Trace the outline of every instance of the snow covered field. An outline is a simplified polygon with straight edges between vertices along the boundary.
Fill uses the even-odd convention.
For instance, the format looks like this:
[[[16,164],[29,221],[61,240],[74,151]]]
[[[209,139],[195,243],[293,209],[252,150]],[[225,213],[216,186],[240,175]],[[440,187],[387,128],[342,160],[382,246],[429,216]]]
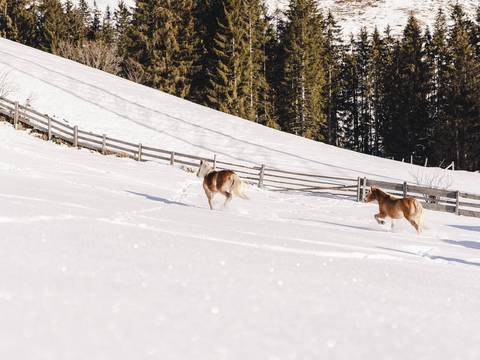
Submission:
[[[394,232],[372,219],[377,207],[335,197],[267,192],[251,186],[245,189],[251,200],[234,199],[228,209],[221,209],[222,199],[217,198],[217,211],[210,211],[200,182],[194,174],[152,162],[145,163],[54,145],[0,122],[0,311],[0,359],[260,359],[462,359],[480,358],[480,221],[476,219],[426,211],[427,231],[418,237],[406,221],[398,222]],[[391,180],[410,180],[423,168],[334,148],[253,124],[65,60],[0,39],[0,71],[7,71],[17,90],[10,98],[29,102],[35,108],[86,129],[173,150],[208,155],[215,153],[223,160],[247,159],[251,162],[330,175],[365,176]],[[450,171],[453,188],[478,192],[479,174]]]
[[[0,128],[0,176],[2,185],[0,215],[0,358],[5,359],[421,359],[478,359],[480,355],[480,225],[477,219],[427,212],[428,230],[419,238],[404,220],[391,232],[389,226],[380,226],[372,219],[377,207],[336,198],[275,193],[247,187],[248,201],[234,199],[226,211],[210,211],[196,175],[154,163],[141,163],[48,143],[1,123]]]

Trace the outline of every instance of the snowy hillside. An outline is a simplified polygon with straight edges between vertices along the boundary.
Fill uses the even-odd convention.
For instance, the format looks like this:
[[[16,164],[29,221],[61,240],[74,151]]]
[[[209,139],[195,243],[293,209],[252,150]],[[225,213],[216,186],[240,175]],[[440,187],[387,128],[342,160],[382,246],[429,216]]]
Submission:
[[[387,25],[390,25],[394,34],[400,34],[407,21],[409,15],[413,12],[418,18],[421,24],[431,26],[433,25],[435,15],[440,7],[448,11],[449,6],[457,2],[463,5],[466,12],[470,14],[474,14],[476,8],[479,4],[478,0],[425,0],[421,1],[403,0],[318,0],[320,7],[326,11],[331,10],[344,30],[344,36],[348,36],[352,33],[357,33],[361,27],[366,27],[371,31],[376,25],[379,30],[383,31]],[[276,8],[283,10],[287,8],[289,0],[265,0],[269,8],[273,12]],[[97,0],[100,9],[104,9],[109,4],[113,9],[119,0]],[[135,4],[134,0],[126,0],[125,3],[131,5]]]
[[[265,164],[269,166],[318,174],[356,178],[360,176],[401,182],[405,180],[414,182],[418,174],[423,176],[426,172],[437,173],[438,169],[426,170],[422,167],[348,151],[267,128],[239,118],[221,113],[73,62],[5,40],[0,38],[0,72],[7,72],[16,91],[9,97],[28,104],[40,111],[68,121],[70,125],[78,125],[80,129],[102,133],[132,142],[207,157],[217,154],[219,160],[241,162],[257,165]],[[444,172],[440,174],[451,180],[451,188],[477,193],[480,176],[478,173]]]
[[[447,12],[451,4],[459,3],[464,6],[465,11],[470,14],[474,14],[476,8],[479,4],[478,0],[425,0],[421,1],[403,0],[317,0],[321,8],[332,11],[337,20],[344,30],[344,37],[352,33],[357,33],[361,27],[366,27],[371,31],[375,26],[382,32],[389,24],[394,34],[400,34],[404,27],[410,14],[413,13],[420,21],[423,26],[433,26],[435,16],[440,6]],[[285,9],[288,4],[288,0],[266,0],[271,9]]]
[[[36,359],[67,360],[128,359],[349,359],[449,359],[475,360],[480,357],[480,234],[478,220],[427,211],[428,229],[419,237],[406,221],[398,222],[394,233],[372,220],[377,207],[334,198],[281,194],[246,187],[250,201],[235,200],[223,211],[209,211],[200,181],[193,175],[169,166],[110,157],[49,143],[0,123],[0,176],[2,185],[0,213],[0,338],[0,358],[13,360]],[[215,206],[221,207],[220,197]]]

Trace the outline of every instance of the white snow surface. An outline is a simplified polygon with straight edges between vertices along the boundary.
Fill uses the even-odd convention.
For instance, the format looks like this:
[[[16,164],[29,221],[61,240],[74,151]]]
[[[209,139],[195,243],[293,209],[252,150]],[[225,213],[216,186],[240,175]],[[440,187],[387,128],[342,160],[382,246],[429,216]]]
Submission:
[[[414,14],[417,18],[422,26],[432,28],[437,13],[440,7],[448,14],[452,5],[458,3],[462,5],[466,13],[470,15],[475,14],[475,9],[479,4],[478,0],[423,0],[421,1],[415,0],[318,0],[318,4],[324,12],[331,11],[343,29],[343,34],[346,38],[352,34],[357,34],[362,27],[366,27],[371,33],[376,26],[379,31],[383,31],[390,25],[393,35],[401,35],[410,14]],[[289,0],[267,0],[270,10],[278,9],[283,10],[288,7]]]
[[[376,204],[362,204],[337,197],[277,193],[244,186],[250,201],[235,198],[226,209],[218,195],[214,211],[209,211],[200,181],[194,174],[153,162],[142,163],[54,144],[0,122],[0,178],[2,182],[0,220],[0,359],[167,359],[446,359],[477,360],[480,356],[480,220],[426,211],[427,230],[419,237],[407,222],[398,220],[394,231],[375,222]],[[250,159],[254,163],[335,175],[365,175],[386,179],[403,179],[422,168],[350,152],[276,131],[196,105],[71,62],[0,39],[0,71],[6,70],[17,89],[11,97],[30,102],[33,107],[84,128],[147,144],[205,155],[216,153],[226,160]],[[452,172],[453,185],[466,189],[477,189],[479,174]]]
[[[394,232],[372,219],[378,207],[339,198],[276,193],[245,186],[249,201],[236,198],[223,210],[221,197],[216,199],[216,211],[209,211],[200,181],[194,174],[154,162],[142,163],[56,145],[0,123],[0,177],[2,182],[0,218],[0,359],[37,359],[335,359],[478,359],[480,355],[480,227],[477,219],[427,211],[427,231],[418,237],[406,221],[398,221]]]
[[[216,153],[219,160],[258,166],[264,164],[270,167],[316,174],[357,178],[358,176],[397,182],[415,182],[416,177],[427,178],[442,177],[451,184],[450,188],[478,193],[480,174],[476,173],[443,171],[437,168],[426,168],[345,150],[275,130],[189,102],[173,96],[38,50],[0,38],[0,72],[7,73],[15,92],[9,96],[37,110],[54,116],[82,129],[149,146],[212,158]]]
[[[436,14],[439,8],[443,8],[447,14],[451,6],[457,2],[462,5],[467,13],[473,16],[476,8],[479,4],[478,0],[391,0],[318,0],[319,7],[325,12],[330,11],[333,13],[338,22],[343,28],[343,34],[346,38],[352,34],[357,34],[362,27],[366,27],[370,32],[376,27],[381,31],[385,30],[389,24],[393,34],[397,35],[401,34],[409,16],[412,13],[418,18],[422,26],[428,26],[432,28]],[[285,10],[288,6],[290,0],[266,0],[266,4],[272,13],[276,9]],[[98,8],[104,10],[108,4],[113,10],[118,3],[118,0],[97,0]],[[130,6],[134,6],[135,1],[131,0],[126,0],[125,3]],[[93,0],[89,3],[93,4]]]

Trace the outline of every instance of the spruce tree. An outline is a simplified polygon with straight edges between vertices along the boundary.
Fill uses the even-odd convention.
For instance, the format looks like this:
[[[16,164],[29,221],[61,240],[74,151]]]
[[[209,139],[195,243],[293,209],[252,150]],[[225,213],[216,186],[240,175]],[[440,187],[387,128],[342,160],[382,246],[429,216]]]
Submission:
[[[135,71],[142,78],[142,82],[147,85],[178,96],[185,97],[189,94],[195,56],[195,43],[192,14],[193,1],[189,0],[174,1],[168,0],[157,2],[138,0],[133,13],[132,24],[127,30],[125,42],[126,48],[124,66],[128,71]]]
[[[207,91],[207,98],[210,106],[224,112],[243,117],[248,119],[248,99],[245,95],[248,91],[248,85],[244,80],[244,72],[248,64],[247,59],[249,55],[248,38],[248,28],[246,14],[248,14],[248,9],[246,1],[242,0],[228,0],[223,3],[223,8],[217,20],[218,24],[218,29],[213,40],[213,52],[214,60],[208,75],[209,79]]]
[[[67,25],[65,21],[65,15],[60,0],[43,0],[40,2],[39,11],[40,15],[39,20],[39,47],[46,51],[55,52],[58,47],[59,43],[67,38]]]
[[[87,39],[93,41],[95,41],[101,38],[102,30],[102,15],[97,5],[96,1],[94,1],[92,16],[92,20],[88,29],[87,35]]]
[[[326,80],[325,92],[324,96],[326,100],[326,121],[327,125],[326,130],[325,139],[329,144],[338,145],[339,117],[338,119],[341,91],[341,59],[344,46],[342,39],[341,29],[334,18],[333,14],[329,11],[325,21],[324,29],[325,49],[324,59]]]
[[[385,144],[394,156],[400,158],[408,158],[413,155],[424,160],[427,151],[426,146],[427,135],[426,130],[430,126],[429,122],[428,105],[427,95],[429,91],[429,80],[424,55],[424,40],[417,19],[412,15],[408,20],[407,24],[403,32],[403,36],[401,40],[398,55],[398,91],[395,97],[397,105],[397,109],[392,116],[392,130],[396,136],[390,136],[388,144]]]
[[[109,6],[107,6],[102,22],[101,29],[101,37],[100,35],[101,41],[102,41],[107,44],[113,44],[115,39],[115,32],[112,15],[111,11]]]
[[[320,131],[325,124],[325,101],[323,89],[326,82],[325,79],[323,57],[324,52],[323,19],[314,0],[292,0],[286,13],[287,23],[282,39],[285,55],[285,60],[283,66],[283,92],[286,97],[285,108],[281,109],[282,117],[280,121],[283,129],[301,136],[322,141],[324,131]]]
[[[14,41],[20,42],[28,45],[35,46],[37,41],[36,36],[36,29],[37,15],[36,2],[33,0],[0,0],[0,35]]]
[[[449,77],[449,91],[448,96],[449,100],[448,111],[448,132],[451,145],[450,158],[454,160],[457,168],[471,170],[478,169],[479,138],[480,98],[480,64],[475,54],[474,46],[471,42],[471,37],[468,31],[469,25],[462,7],[457,4],[453,7],[452,16],[453,27],[451,27],[448,42],[451,57]]]

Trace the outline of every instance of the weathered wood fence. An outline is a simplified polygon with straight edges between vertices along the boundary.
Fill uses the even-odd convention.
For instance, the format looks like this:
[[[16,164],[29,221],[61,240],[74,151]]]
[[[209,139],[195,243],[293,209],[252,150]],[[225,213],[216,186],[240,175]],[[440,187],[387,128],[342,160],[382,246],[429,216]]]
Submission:
[[[387,190],[393,194],[401,196],[413,196],[422,201],[425,207],[432,210],[454,213],[460,215],[480,217],[480,195],[470,194],[464,192],[435,189],[405,183],[401,184],[360,178],[355,179],[340,177],[335,177],[276,169],[265,165],[253,166],[218,160],[216,154],[209,158],[148,146],[141,143],[136,144],[126,141],[110,137],[105,134],[97,134],[80,129],[76,126],[70,126],[51,117],[7,99],[0,97],[0,113],[13,123],[15,128],[28,127],[44,135],[47,140],[59,140],[72,146],[84,148],[99,152],[105,155],[114,155],[131,158],[138,161],[156,161],[195,168],[199,166],[199,160],[209,160],[216,169],[232,169],[246,182],[274,191],[284,191],[318,193],[325,193],[355,199],[362,202],[369,186],[377,186]]]

